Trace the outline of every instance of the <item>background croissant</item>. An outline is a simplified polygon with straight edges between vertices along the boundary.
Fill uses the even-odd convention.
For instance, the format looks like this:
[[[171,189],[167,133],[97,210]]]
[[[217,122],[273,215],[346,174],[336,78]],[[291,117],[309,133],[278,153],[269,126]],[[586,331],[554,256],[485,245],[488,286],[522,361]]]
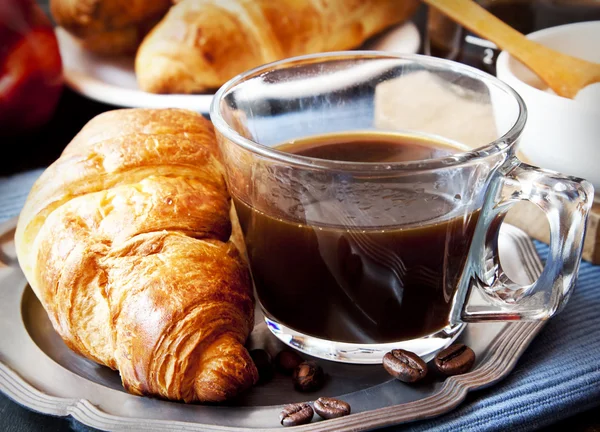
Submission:
[[[172,4],[171,0],[50,0],[50,8],[54,21],[78,39],[87,50],[103,54],[134,54],[144,36],[162,17]]]
[[[407,19],[418,8],[419,0],[184,0],[177,2],[145,38],[137,51],[135,69],[139,86],[143,90],[156,93],[194,93],[216,88],[235,75],[251,68],[276,60],[298,55],[355,48],[383,29]]]
[[[120,371],[124,387],[133,393],[187,401],[220,401],[235,395],[257,381],[257,371],[243,344],[252,330],[254,306],[249,270],[234,241],[240,238],[227,190],[211,123],[198,114],[182,110],[122,109],[105,112],[91,120],[64,150],[60,158],[47,169],[35,184],[19,217],[15,239],[19,262],[30,284],[46,310],[55,329],[71,349],[99,363]]]

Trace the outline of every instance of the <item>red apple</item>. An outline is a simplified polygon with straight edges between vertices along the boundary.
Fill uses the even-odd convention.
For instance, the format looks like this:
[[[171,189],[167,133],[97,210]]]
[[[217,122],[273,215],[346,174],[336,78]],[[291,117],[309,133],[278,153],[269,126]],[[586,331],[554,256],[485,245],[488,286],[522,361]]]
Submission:
[[[62,64],[57,40],[50,20],[34,0],[0,0],[0,136],[12,135],[40,127],[49,120],[55,109],[63,87]]]

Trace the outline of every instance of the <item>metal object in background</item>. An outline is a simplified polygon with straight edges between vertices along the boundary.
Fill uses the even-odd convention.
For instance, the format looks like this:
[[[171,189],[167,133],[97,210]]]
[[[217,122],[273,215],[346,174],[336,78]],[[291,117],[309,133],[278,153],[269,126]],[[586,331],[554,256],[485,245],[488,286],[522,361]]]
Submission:
[[[474,0],[496,16],[523,34],[527,34],[541,29],[569,23],[587,21],[600,20],[600,0]],[[467,30],[434,8],[429,7],[427,13],[427,22],[423,47],[425,54],[449,59],[476,67],[496,76],[495,64],[500,51],[495,44]]]

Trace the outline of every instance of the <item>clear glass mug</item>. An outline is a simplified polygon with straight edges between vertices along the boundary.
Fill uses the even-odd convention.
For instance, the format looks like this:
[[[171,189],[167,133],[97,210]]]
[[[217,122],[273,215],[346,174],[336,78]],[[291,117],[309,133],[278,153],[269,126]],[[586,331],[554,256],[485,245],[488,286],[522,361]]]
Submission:
[[[410,350],[428,360],[452,342],[469,322],[548,319],[563,307],[574,287],[593,190],[589,182],[524,164],[514,155],[526,120],[526,108],[521,98],[507,85],[487,73],[451,61],[424,56],[352,51],[302,56],[268,64],[236,76],[220,88],[211,104],[211,116],[227,170],[226,176],[241,225],[256,292],[270,331],[286,344],[314,356],[330,360],[354,363],[380,363],[384,354],[395,347]],[[327,134],[356,132],[388,134],[442,142],[457,149],[457,153],[433,159],[389,163],[353,162],[313,158],[280,151],[273,147],[299,139]],[[539,279],[529,287],[515,284],[504,274],[497,251],[499,229],[503,217],[513,204],[524,200],[538,205],[547,215],[551,232],[550,256]]]

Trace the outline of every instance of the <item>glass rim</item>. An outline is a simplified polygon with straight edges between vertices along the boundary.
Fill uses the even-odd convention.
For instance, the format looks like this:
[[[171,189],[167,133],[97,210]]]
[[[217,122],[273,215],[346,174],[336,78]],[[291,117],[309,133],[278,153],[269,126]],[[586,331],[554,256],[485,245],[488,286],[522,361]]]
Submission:
[[[210,118],[216,130],[235,144],[258,155],[294,166],[316,169],[357,172],[384,172],[389,173],[399,171],[425,171],[461,165],[501,153],[512,146],[522,133],[527,119],[527,109],[522,97],[509,85],[492,75],[473,67],[451,60],[419,54],[400,54],[367,50],[358,50],[354,51],[336,51],[296,56],[264,64],[246,71],[235,76],[223,84],[214,95],[210,107]],[[236,86],[251,77],[261,75],[275,68],[280,69],[287,65],[297,65],[305,62],[316,63],[320,61],[354,59],[389,59],[404,60],[460,73],[500,89],[511,96],[516,100],[519,111],[516,119],[508,131],[498,138],[477,148],[445,157],[401,162],[355,162],[323,159],[298,155],[282,151],[259,143],[241,135],[228,124],[222,116],[219,108],[221,100]]]

